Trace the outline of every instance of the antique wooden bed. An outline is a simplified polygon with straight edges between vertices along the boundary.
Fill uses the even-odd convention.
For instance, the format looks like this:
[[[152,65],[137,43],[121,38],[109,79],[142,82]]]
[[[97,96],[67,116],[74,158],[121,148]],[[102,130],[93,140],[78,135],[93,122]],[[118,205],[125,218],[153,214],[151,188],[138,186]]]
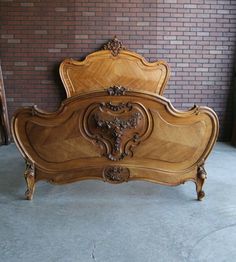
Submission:
[[[100,50],[89,55],[82,61],[67,59],[60,64],[60,75],[67,94],[67,99],[62,102],[60,107],[54,114],[39,110],[36,106],[19,109],[15,114],[12,120],[12,131],[15,142],[26,161],[26,169],[24,174],[27,185],[26,198],[32,200],[36,181],[43,180],[57,184],[73,182],[85,179],[98,179],[115,184],[135,180],[144,180],[172,186],[178,185],[190,180],[195,182],[198,200],[202,199],[205,195],[202,189],[206,176],[204,163],[216,140],[218,133],[218,119],[213,110],[207,107],[201,107],[195,106],[188,111],[177,111],[168,100],[162,95],[169,76],[169,67],[164,61],[149,63],[141,56],[126,49],[118,39],[114,38]]]

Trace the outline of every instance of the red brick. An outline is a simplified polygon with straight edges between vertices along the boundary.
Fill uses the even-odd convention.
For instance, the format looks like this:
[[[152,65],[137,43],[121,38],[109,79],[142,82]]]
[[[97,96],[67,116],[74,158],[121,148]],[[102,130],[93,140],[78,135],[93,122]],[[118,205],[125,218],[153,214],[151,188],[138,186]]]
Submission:
[[[83,58],[89,53],[99,49],[101,45],[116,34],[128,48],[144,55],[148,61],[154,61],[158,59],[164,59],[170,64],[172,73],[166,94],[177,108],[189,107],[196,103],[211,106],[216,110],[220,120],[221,137],[224,138],[230,127],[230,107],[227,100],[230,90],[236,35],[236,4],[229,0],[160,0],[138,1],[120,0],[107,2],[90,0],[84,1],[77,1],[71,0],[65,1],[59,0],[37,1],[39,0],[24,1],[2,0],[0,13],[2,22],[0,41],[2,66],[5,83],[10,116],[17,107],[29,103],[34,103],[46,110],[55,110],[65,95],[58,74],[58,66],[65,57]],[[226,114],[228,121],[223,120]]]

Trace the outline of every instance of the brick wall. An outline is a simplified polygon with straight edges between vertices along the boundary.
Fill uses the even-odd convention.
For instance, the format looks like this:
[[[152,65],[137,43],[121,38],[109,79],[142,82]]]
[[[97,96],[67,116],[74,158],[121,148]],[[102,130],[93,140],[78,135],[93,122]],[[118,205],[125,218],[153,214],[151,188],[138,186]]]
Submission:
[[[9,0],[0,0],[1,30],[0,34],[2,67],[10,116],[20,106],[35,104],[44,109],[55,110],[65,95],[58,73],[59,63],[66,57],[81,59],[89,53],[100,48],[102,44],[115,35],[119,37],[127,47],[145,56],[148,61],[153,61],[157,59],[165,59],[170,64],[172,71],[171,78],[165,95],[172,100],[175,107],[184,109],[190,107],[195,103],[201,105],[207,105],[215,109],[220,119],[221,131],[221,139],[229,139],[231,116],[230,95],[231,78],[233,68],[236,34],[236,1],[232,0],[120,0],[113,1],[77,0],[33,0],[29,1]]]

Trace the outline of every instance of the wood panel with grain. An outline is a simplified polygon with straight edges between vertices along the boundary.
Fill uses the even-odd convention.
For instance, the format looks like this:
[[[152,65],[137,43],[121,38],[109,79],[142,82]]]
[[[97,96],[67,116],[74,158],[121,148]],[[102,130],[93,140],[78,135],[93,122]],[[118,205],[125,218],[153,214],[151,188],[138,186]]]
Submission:
[[[148,94],[143,92],[126,90],[122,95],[111,95],[106,91],[94,92],[82,95],[74,96],[65,100],[57,112],[48,114],[34,107],[21,109],[15,115],[12,122],[12,128],[15,141],[25,158],[27,165],[25,176],[28,185],[27,196],[30,200],[33,195],[35,182],[39,180],[46,180],[52,183],[67,183],[85,179],[99,179],[113,183],[119,183],[132,180],[144,180],[169,185],[177,185],[190,180],[196,183],[198,199],[202,199],[204,195],[202,188],[206,175],[204,163],[214,144],[218,133],[218,121],[214,111],[206,107],[194,107],[190,110],[184,112],[176,110],[168,100],[156,94]]]
[[[88,55],[83,61],[78,61],[71,59],[66,59],[61,63],[59,72],[67,94],[67,98],[77,94],[81,94],[94,91],[99,91],[115,85],[119,86],[123,86],[131,90],[153,92],[162,95],[163,93],[169,77],[169,68],[166,62],[160,61],[149,63],[140,55],[130,51],[122,50],[115,56],[108,50],[101,50]]]

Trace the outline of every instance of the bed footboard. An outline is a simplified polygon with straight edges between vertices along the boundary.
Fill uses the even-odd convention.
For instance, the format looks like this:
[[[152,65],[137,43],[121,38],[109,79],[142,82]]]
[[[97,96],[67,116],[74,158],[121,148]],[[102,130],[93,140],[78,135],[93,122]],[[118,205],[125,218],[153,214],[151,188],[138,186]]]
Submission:
[[[74,96],[63,101],[59,110],[54,113],[48,113],[40,110],[35,107],[21,109],[16,112],[12,120],[12,132],[16,143],[26,161],[26,170],[24,174],[27,184],[26,198],[32,200],[36,181],[45,180],[51,183],[59,184],[68,183],[85,179],[98,179],[111,183],[116,184],[133,180],[143,180],[171,186],[182,184],[188,181],[193,181],[196,185],[197,196],[198,200],[202,200],[205,194],[202,188],[207,175],[203,165],[215,142],[218,134],[218,118],[211,108],[195,106],[188,111],[177,111],[168,100],[159,95],[145,92],[132,91],[120,86],[113,86],[102,91],[96,91],[86,94]]]

